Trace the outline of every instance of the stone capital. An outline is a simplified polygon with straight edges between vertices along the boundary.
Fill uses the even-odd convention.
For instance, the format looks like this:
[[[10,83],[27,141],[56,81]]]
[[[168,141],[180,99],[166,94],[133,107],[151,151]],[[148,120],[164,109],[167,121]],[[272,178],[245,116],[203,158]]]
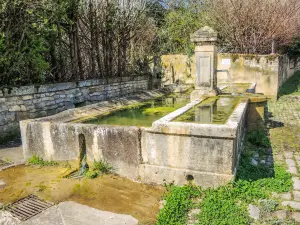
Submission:
[[[197,45],[214,45],[217,41],[218,37],[218,33],[211,28],[211,27],[206,26],[201,28],[192,34],[190,35],[191,41]]]

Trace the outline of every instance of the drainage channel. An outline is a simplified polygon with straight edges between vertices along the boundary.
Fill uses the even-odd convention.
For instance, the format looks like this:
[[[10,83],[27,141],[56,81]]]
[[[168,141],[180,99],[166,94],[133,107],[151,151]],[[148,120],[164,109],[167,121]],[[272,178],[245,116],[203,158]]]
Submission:
[[[54,203],[48,202],[41,199],[34,195],[30,195],[13,203],[7,206],[6,209],[9,212],[15,217],[22,221],[28,220],[30,218],[42,212],[48,208],[54,205]]]

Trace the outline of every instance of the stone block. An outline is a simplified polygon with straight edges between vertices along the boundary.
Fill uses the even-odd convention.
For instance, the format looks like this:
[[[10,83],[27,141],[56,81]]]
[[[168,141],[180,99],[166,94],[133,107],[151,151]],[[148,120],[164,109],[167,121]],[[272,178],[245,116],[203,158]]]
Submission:
[[[282,200],[291,200],[292,198],[291,193],[288,193],[290,192],[280,194],[275,192],[273,192],[272,195],[274,198],[279,198],[280,200],[284,199]]]
[[[19,105],[15,105],[9,108],[10,113],[11,112],[21,111],[21,107]]]
[[[294,200],[297,201],[299,201],[300,203],[300,191],[293,191]]]
[[[295,161],[291,158],[287,158],[286,161],[286,165],[287,163],[288,167],[296,167],[296,165]]]
[[[295,222],[299,222],[300,224],[300,212],[292,212],[291,217]]]
[[[294,177],[292,178],[294,183],[293,182],[293,186],[294,190],[300,190],[300,181],[298,177]]]
[[[289,172],[294,175],[297,175],[298,171],[297,173],[297,169],[296,166],[290,166],[292,167],[288,167],[288,172]]]
[[[249,203],[248,209],[249,215],[252,219],[257,220],[260,218],[260,210],[257,206],[250,204]]]
[[[284,220],[282,221],[286,220],[287,216],[287,211],[285,210],[280,210],[275,212],[275,217],[276,215],[277,219],[282,220]]]
[[[27,111],[27,107],[26,109],[25,105],[21,105],[20,107],[21,111]]]
[[[288,206],[294,209],[300,210],[300,202],[292,201],[283,201],[282,204],[284,206]]]
[[[286,159],[293,159],[293,152],[284,151],[284,155]]]
[[[26,96],[22,96],[23,101],[24,100],[28,100],[33,99],[33,95],[24,95]]]

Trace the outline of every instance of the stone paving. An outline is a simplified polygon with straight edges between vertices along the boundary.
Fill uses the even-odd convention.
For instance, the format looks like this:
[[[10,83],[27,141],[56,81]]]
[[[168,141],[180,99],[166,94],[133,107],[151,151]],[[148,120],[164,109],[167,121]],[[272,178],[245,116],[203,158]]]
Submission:
[[[295,92],[291,94],[283,96],[276,102],[269,102],[268,107],[269,115],[271,120],[279,122],[280,126],[270,129],[270,135],[275,161],[286,165],[287,169],[293,176],[293,189],[290,193],[274,194],[274,197],[281,199],[281,206],[283,209],[276,212],[275,214],[278,219],[285,221],[289,219],[294,220],[296,224],[300,224],[300,96],[298,96],[300,92]]]
[[[270,101],[268,105],[269,107],[269,112],[271,112],[273,117],[272,120],[283,122],[286,126],[291,126],[297,125],[295,126],[300,126],[300,96],[296,95],[288,95],[286,96],[282,96],[277,102],[271,101]]]
[[[8,213],[4,211],[0,211],[0,225],[136,225],[139,223],[136,219],[129,215],[118,214],[99,210],[83,205],[73,202],[64,202],[52,207],[37,215],[24,222],[22,222],[14,218]]]

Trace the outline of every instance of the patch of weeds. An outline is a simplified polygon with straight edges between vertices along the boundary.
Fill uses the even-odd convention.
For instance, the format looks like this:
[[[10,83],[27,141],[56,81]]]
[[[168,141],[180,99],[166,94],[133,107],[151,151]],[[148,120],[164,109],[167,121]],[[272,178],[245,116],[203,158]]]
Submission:
[[[54,161],[50,160],[52,161],[47,161],[40,157],[35,155],[32,156],[32,157],[27,160],[28,164],[32,165],[45,166],[57,166],[58,164],[59,163]]]
[[[38,191],[41,192],[42,192],[48,188],[47,186],[42,183],[44,182],[41,183],[38,185],[34,187],[38,188]]]
[[[192,199],[201,196],[201,188],[196,186],[190,185],[179,187],[173,185],[169,185],[167,188],[167,193],[165,196],[166,204],[159,214],[157,218],[157,225],[181,225],[186,224],[188,211],[194,206]]]
[[[96,178],[100,175],[107,174],[112,174],[115,170],[114,166],[110,164],[106,161],[105,160],[101,160],[99,161],[94,161],[94,162],[90,170],[88,170],[85,174],[86,177],[92,179]]]
[[[291,174],[286,172],[286,171],[281,165],[275,164],[274,169],[274,176],[272,177],[264,178],[253,181],[249,180],[238,179],[235,183],[234,181],[235,191],[237,194],[239,199],[244,200],[250,203],[257,199],[265,199],[270,196],[273,191],[278,193],[291,191],[293,182]]]
[[[270,141],[266,134],[263,130],[256,130],[252,131],[247,134],[246,141],[247,141],[253,145],[260,147],[269,147],[271,146]]]
[[[280,166],[275,165],[275,177],[260,179],[255,181],[239,180],[227,185],[214,189],[208,189],[203,192],[204,197],[200,205],[201,212],[199,215],[199,224],[203,225],[238,224],[249,224],[250,220],[247,209],[249,203],[256,203],[260,199],[266,199],[270,197],[272,192],[286,192],[292,190],[292,182],[291,175],[289,174]],[[275,201],[269,200],[265,200],[267,201],[262,203],[262,208],[268,211],[272,211],[276,208],[277,204]]]
[[[99,171],[102,174],[108,174],[113,173],[115,169],[113,165],[109,164],[108,162],[104,160],[99,160],[101,161],[94,161],[93,168],[93,170]]]
[[[263,219],[271,219],[267,216],[275,210],[278,204],[276,201],[270,199],[272,192],[281,193],[291,191],[293,183],[291,174],[287,172],[283,166],[272,161],[267,164],[261,162],[262,158],[266,163],[266,158],[270,157],[270,142],[265,132],[261,131],[254,131],[248,133],[239,164],[236,180],[224,186],[214,189],[210,188],[205,190],[192,186],[177,187],[171,186],[167,188],[168,191],[165,198],[167,202],[164,208],[159,212],[157,224],[185,224],[187,219],[188,212],[191,208],[195,208],[192,198],[196,198],[200,196],[202,200],[196,207],[202,210],[197,216],[198,220],[197,224],[206,225],[248,224],[252,222],[248,214],[248,205],[251,204],[259,205],[261,209]],[[257,160],[257,165],[251,164],[251,159]]]
[[[204,199],[200,204],[201,212],[199,215],[199,222],[196,224],[207,225],[219,225],[236,224],[234,225],[241,224],[249,224],[249,218],[247,210],[247,205],[244,203],[239,201],[236,197],[235,189],[233,185],[229,184],[229,185],[224,186],[217,189],[207,189],[204,194]]]
[[[97,171],[88,171],[85,173],[85,177],[90,178],[88,179],[93,179],[98,177],[99,176],[99,172]]]
[[[261,208],[262,212],[265,213],[269,213],[275,211],[275,210],[278,205],[277,201],[270,199],[263,199],[259,201]]]

